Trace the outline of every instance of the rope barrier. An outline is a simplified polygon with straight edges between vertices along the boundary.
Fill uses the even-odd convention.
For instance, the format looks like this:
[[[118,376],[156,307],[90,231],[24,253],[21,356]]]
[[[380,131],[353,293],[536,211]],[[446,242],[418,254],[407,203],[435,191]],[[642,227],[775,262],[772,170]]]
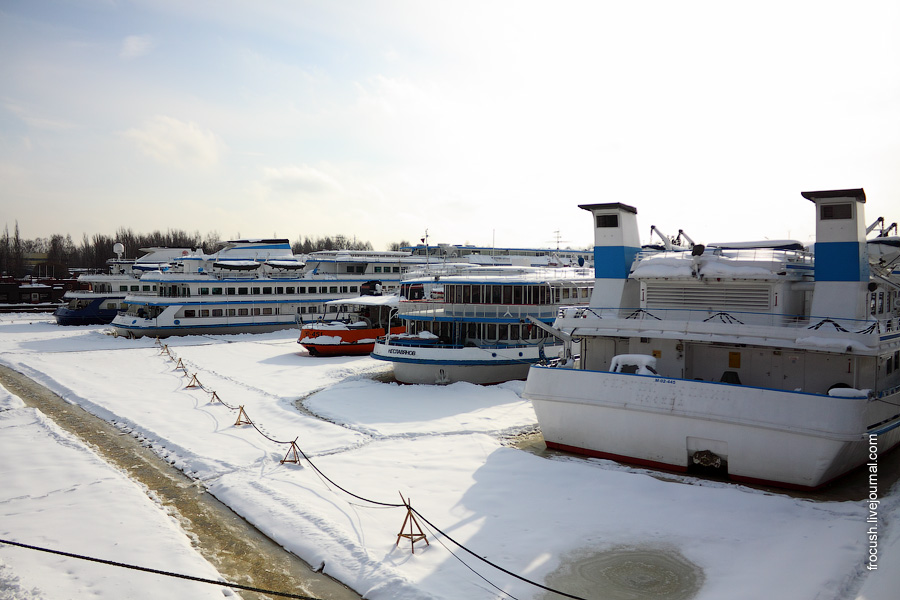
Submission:
[[[239,410],[246,420],[238,422],[249,424],[262,436],[273,443],[290,445],[287,456],[279,462],[299,462],[287,458],[292,452],[295,458],[298,452],[318,475],[322,479],[344,493],[359,500],[379,507],[392,508],[405,508],[419,517],[429,526],[458,547],[484,563],[512,577],[531,585],[573,600],[585,600],[587,599],[551,588],[514,573],[480,556],[451,537],[428,520],[417,510],[412,508],[409,503],[388,503],[369,499],[356,494],[341,486],[322,472],[302,449],[296,443],[297,438],[291,441],[279,441],[264,433],[248,416],[242,405],[238,407],[232,407],[220,399],[216,393],[207,389],[197,381],[199,388],[208,393],[212,393],[217,400],[232,410]],[[453,556],[473,572],[493,587],[515,600],[513,596],[503,591],[474,570],[451,551],[447,549]],[[174,356],[170,355],[171,359],[175,360]]]
[[[314,597],[285,592],[274,591],[225,581],[220,581],[166,571],[82,555],[25,544],[4,539],[0,539],[0,543],[32,550],[113,566],[176,578],[248,591],[301,600],[321,600]]]
[[[409,507],[410,510],[418,516],[431,528],[439,533],[458,547],[484,563],[504,573],[531,585],[562,596],[576,600],[588,600],[582,597],[570,594],[548,587],[519,575],[512,572],[494,563],[483,557],[476,554],[471,550],[455,540],[446,533],[437,527],[426,518],[416,509]]]

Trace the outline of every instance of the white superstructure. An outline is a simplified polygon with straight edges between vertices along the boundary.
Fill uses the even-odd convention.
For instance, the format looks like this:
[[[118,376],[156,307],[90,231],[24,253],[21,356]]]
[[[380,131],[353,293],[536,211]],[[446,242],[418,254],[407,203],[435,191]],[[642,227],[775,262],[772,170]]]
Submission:
[[[395,379],[405,383],[441,384],[462,381],[485,384],[525,378],[530,365],[546,358],[557,358],[563,350],[563,344],[529,319],[552,324],[561,307],[584,306],[588,303],[593,281],[587,269],[549,268],[448,264],[402,282],[398,317],[406,324],[406,334],[391,336],[375,344],[372,357],[392,362]]]
[[[132,336],[160,336],[214,333],[258,333],[294,327],[300,322],[324,316],[327,301],[358,296],[368,287],[377,287],[386,293],[397,290],[408,253],[398,252],[323,251],[310,254],[302,261],[293,255],[287,239],[232,240],[212,256],[197,252],[182,257],[173,268],[145,273],[140,280],[141,290],[126,297],[127,311],[117,315],[112,324],[118,334]]]
[[[597,244],[595,255],[597,282],[590,308],[571,318],[559,318],[553,327],[583,340],[577,368],[533,367],[524,392],[533,402],[547,446],[682,472],[694,465],[719,466],[733,479],[813,489],[866,462],[873,442],[882,453],[900,441],[900,311],[897,278],[884,260],[889,238],[865,239],[863,189],[803,193],[816,207],[817,239],[813,253],[790,241],[694,246],[693,251],[642,256],[629,241],[636,234],[635,209],[621,204],[585,205],[594,218]],[[883,262],[870,269],[870,254]]]

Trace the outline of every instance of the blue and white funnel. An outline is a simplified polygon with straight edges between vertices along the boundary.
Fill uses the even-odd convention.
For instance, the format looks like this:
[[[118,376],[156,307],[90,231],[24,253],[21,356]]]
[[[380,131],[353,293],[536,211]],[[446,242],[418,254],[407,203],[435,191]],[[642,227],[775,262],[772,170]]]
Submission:
[[[867,288],[869,281],[869,270],[864,207],[866,200],[864,189],[855,189],[802,192],[801,195],[816,204],[815,283],[811,313],[812,317],[866,319],[868,315],[867,306]]]
[[[590,211],[593,215],[595,234],[594,260],[595,272],[595,283],[590,306],[597,309],[613,309],[635,307],[639,306],[639,286],[628,278],[633,262],[640,249],[640,245],[635,208],[621,203],[608,203],[602,204],[578,205],[582,209]]]

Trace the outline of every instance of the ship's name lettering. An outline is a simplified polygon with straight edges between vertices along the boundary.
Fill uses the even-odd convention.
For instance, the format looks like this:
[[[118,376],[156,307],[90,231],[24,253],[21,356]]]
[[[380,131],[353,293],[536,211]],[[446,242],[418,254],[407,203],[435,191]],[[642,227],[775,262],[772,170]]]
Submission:
[[[677,380],[671,379],[659,378],[655,378],[655,382],[660,383],[671,384],[675,384]]]
[[[394,354],[405,355],[416,356],[416,350],[400,349],[396,349],[392,348],[388,350],[388,354]]]

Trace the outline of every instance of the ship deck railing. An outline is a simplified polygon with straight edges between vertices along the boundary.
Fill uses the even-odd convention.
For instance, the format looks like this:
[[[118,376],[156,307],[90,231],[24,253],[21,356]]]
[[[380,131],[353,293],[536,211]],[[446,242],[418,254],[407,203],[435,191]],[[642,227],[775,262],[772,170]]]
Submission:
[[[560,319],[571,325],[574,319],[582,320],[581,326],[592,327],[591,318],[611,322],[615,320],[618,327],[630,329],[653,329],[680,323],[701,324],[714,324],[719,330],[747,326],[773,328],[784,328],[792,330],[806,330],[810,336],[820,334],[842,334],[881,335],[900,331],[900,317],[889,315],[859,319],[823,316],[770,313],[736,310],[707,309],[659,308],[647,307],[621,308],[574,307],[560,309]]]
[[[431,319],[460,321],[464,320],[485,319],[494,320],[498,322],[526,321],[529,316],[550,322],[558,316],[559,312],[557,305],[506,305],[484,304],[457,304],[449,305],[443,302],[423,301],[409,301],[402,304],[400,318],[415,320]]]

